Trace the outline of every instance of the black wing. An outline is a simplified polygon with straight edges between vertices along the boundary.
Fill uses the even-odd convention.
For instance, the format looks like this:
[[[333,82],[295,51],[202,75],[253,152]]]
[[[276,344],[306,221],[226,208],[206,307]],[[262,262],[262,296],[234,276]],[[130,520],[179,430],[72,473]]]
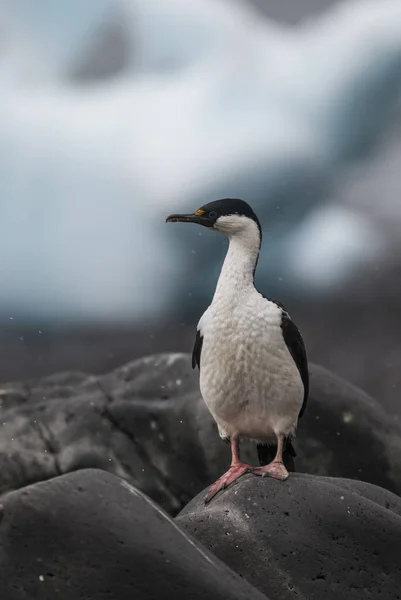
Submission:
[[[194,370],[197,365],[200,370],[200,361],[203,342],[203,337],[200,332],[201,331],[197,330],[195,342],[192,355],[192,367]]]
[[[302,406],[299,415],[300,418],[305,410],[309,392],[309,376],[307,356],[305,346],[301,335],[297,327],[287,312],[283,308],[281,324],[284,340],[291,355],[299,371],[304,387],[304,397]]]

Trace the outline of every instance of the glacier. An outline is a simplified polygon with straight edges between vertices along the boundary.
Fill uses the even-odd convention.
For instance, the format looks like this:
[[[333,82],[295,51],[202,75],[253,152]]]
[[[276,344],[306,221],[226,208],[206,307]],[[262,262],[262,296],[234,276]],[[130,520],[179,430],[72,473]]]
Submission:
[[[292,29],[267,19],[245,4],[231,0],[88,0],[70,0],[68,6],[48,0],[36,0],[34,12],[30,0],[4,0],[0,8],[1,21],[7,33],[0,52],[0,186],[3,210],[0,222],[0,313],[24,320],[78,323],[148,321],[167,313],[181,315],[190,295],[192,305],[204,304],[210,296],[224,247],[212,233],[164,226],[167,213],[194,209],[215,197],[242,197],[252,204],[264,224],[265,241],[258,277],[268,293],[318,293],[345,281],[361,263],[380,254],[384,241],[367,217],[335,203],[336,190],[352,164],[370,155],[400,116],[401,54],[401,0],[352,0]],[[82,81],[72,75],[110,25],[117,23],[127,47],[124,66],[105,79]]]

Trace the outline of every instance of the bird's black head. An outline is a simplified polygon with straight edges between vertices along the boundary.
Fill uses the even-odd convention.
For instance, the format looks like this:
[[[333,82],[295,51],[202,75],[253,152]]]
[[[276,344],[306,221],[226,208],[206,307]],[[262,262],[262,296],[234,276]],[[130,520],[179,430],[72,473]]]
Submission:
[[[258,218],[248,203],[239,199],[220,199],[204,205],[192,214],[173,214],[167,217],[167,222],[189,222],[198,224],[215,229],[227,235],[232,235],[243,230],[250,225],[249,220],[257,226],[261,238],[261,227]]]

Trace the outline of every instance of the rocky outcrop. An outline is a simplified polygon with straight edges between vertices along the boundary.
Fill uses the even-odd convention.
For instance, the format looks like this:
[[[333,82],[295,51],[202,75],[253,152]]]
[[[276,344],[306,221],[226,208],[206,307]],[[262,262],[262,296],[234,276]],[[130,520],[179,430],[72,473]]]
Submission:
[[[311,391],[307,409],[299,424],[299,430],[296,442],[298,457],[295,470],[312,474],[359,479],[380,486],[397,493],[401,494],[401,428],[398,422],[384,411],[378,402],[354,386],[327,370],[317,365],[310,365]]]
[[[198,374],[191,369],[189,356],[185,354],[165,354],[139,359],[103,376],[95,376],[78,373],[64,373],[29,382],[4,384],[0,391],[0,462],[0,494],[29,484],[83,468],[99,468],[120,476],[147,494],[171,514],[175,514],[192,498],[226,470],[230,457],[229,447],[220,440],[214,423],[199,393]],[[316,474],[361,479],[384,487],[395,492],[401,493],[401,428],[384,412],[376,401],[338,377],[319,367],[311,364],[311,395],[305,415],[301,420],[295,445],[297,453],[296,470]],[[248,462],[258,464],[255,446],[245,444],[242,457]]]
[[[0,527],[0,587],[2,600],[79,600],[99,599],[120,600],[148,600],[156,598],[163,600],[204,600],[267,600],[264,596],[233,572],[176,525],[157,505],[130,484],[103,471],[83,470],[7,494],[2,501]]]
[[[27,383],[14,383],[3,386],[0,392],[2,403],[0,417],[2,424],[0,442],[0,494],[32,483],[82,468],[99,468],[121,476],[146,493],[173,515],[222,471],[229,459],[229,449],[220,441],[206,407],[200,398],[196,374],[192,371],[187,355],[164,355],[140,359],[102,377],[73,373],[60,374]]]
[[[3,505],[0,511],[0,595],[2,600],[105,598],[112,600],[162,598],[261,599],[278,600],[335,600],[341,595],[348,600],[400,598],[401,499],[390,491],[401,492],[401,431],[375,400],[324,369],[311,364],[311,396],[296,439],[296,470],[285,483],[247,474],[204,507],[205,488],[228,468],[230,448],[220,440],[214,423],[199,393],[198,376],[191,368],[188,354],[167,355],[142,358],[101,377],[70,372],[25,383],[10,383],[1,388],[0,489]],[[244,460],[257,464],[256,447],[244,444]],[[160,507],[174,515],[183,509],[173,522]],[[371,481],[382,488],[358,480]]]
[[[350,600],[371,599],[401,599],[401,499],[388,491],[362,482],[292,473],[286,482],[248,475],[239,480],[205,506],[203,492],[176,517],[176,522],[240,575],[273,600],[291,600],[295,597],[304,600],[336,600],[340,597]]]

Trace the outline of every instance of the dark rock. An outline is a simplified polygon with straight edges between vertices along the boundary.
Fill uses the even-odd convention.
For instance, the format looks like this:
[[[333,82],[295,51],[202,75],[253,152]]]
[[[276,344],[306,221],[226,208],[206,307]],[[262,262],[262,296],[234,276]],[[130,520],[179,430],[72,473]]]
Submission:
[[[306,412],[299,423],[299,431],[296,441],[296,449],[298,456],[296,460],[296,470],[313,474],[360,479],[380,486],[397,493],[401,494],[401,428],[398,422],[384,411],[378,402],[354,386],[320,366],[312,365],[310,370],[311,378],[311,391]]]
[[[292,474],[286,482],[246,475],[220,494],[205,508],[203,491],[176,518],[176,522],[234,570],[273,600],[291,600],[295,597],[305,600],[336,600],[340,597],[350,600],[371,599],[395,600],[401,598],[401,499],[390,492],[363,482],[298,474]]]
[[[149,495],[171,514],[175,514],[193,497],[225,471],[230,461],[230,446],[221,442],[214,422],[200,396],[197,372],[192,371],[189,356],[185,354],[168,354],[139,359],[104,376],[91,376],[79,373],[64,373],[29,382],[5,384],[0,391],[0,461],[0,494],[42,480],[83,468],[100,468],[122,477]],[[296,470],[319,474],[362,479],[401,493],[401,430],[397,423],[392,421],[374,400],[328,371],[311,365],[311,395],[306,412],[301,420],[295,446],[297,453]],[[255,445],[243,445],[243,459],[253,464],[258,465]]]
[[[122,480],[102,471],[83,470],[7,494],[3,500],[4,515],[0,525],[0,587],[2,600],[79,600],[99,599],[120,600],[180,599],[243,600],[263,600],[263,596],[234,573],[178,527],[161,509],[139,491]]]
[[[213,420],[199,394],[197,373],[192,371],[189,356],[180,354],[145,358],[129,364],[103,377],[90,376],[74,373],[61,374],[22,384],[17,383],[4,385],[1,391],[3,403],[0,413],[1,430],[0,443],[0,494],[32,483],[82,468],[101,468],[120,476],[132,483],[154,499],[170,513],[175,514],[194,496],[225,469],[230,457],[229,448],[219,440]]]

